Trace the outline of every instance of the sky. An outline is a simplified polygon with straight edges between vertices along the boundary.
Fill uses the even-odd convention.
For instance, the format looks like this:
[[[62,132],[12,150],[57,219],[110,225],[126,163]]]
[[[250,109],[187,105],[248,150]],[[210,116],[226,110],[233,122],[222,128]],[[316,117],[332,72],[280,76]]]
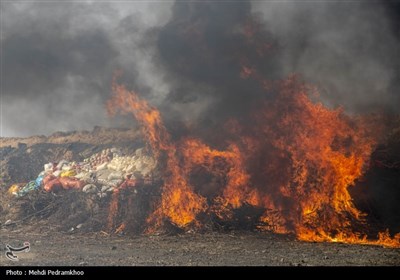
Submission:
[[[278,51],[264,60],[255,62],[264,69],[263,74],[273,79],[296,73],[319,88],[323,102],[330,107],[342,106],[348,113],[364,113],[378,110],[396,114],[400,113],[400,96],[398,88],[400,77],[400,44],[398,23],[399,5],[382,1],[144,1],[1,1],[0,31],[1,92],[0,137],[46,135],[57,131],[90,130],[95,126],[130,126],[133,122],[123,117],[111,118],[106,115],[105,102],[110,97],[112,77],[118,71],[122,71],[121,81],[160,109],[167,120],[197,121],[212,118],[219,119],[236,113],[260,93],[249,84],[236,82],[236,68],[232,61],[232,53],[240,51],[250,55],[253,50],[242,44],[242,37],[236,35],[235,27],[250,17],[256,20],[262,27],[260,39],[272,42]],[[194,34],[204,34],[199,40]],[[185,32],[192,34],[189,38]]]

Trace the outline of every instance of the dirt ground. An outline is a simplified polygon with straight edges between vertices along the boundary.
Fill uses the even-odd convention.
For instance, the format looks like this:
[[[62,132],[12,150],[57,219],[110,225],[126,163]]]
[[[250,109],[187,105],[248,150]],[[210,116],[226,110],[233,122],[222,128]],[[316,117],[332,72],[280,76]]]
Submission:
[[[394,249],[362,245],[353,245],[333,243],[310,243],[298,241],[291,237],[258,232],[205,233],[207,234],[189,233],[180,235],[148,236],[138,236],[132,237],[115,235],[111,236],[104,233],[57,233],[43,226],[39,231],[31,232],[28,227],[0,228],[1,243],[0,248],[0,266],[7,266],[37,266],[173,266],[400,266],[400,249]],[[18,253],[19,261],[11,261],[5,257],[6,244],[13,246],[20,246],[26,241],[30,242],[31,247],[29,252]]]

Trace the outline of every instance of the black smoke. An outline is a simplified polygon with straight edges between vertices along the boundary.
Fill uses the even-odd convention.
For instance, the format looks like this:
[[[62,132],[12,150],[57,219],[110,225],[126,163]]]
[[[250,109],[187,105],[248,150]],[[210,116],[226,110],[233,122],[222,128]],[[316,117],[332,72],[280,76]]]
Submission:
[[[207,99],[211,105],[206,107],[200,118],[221,122],[220,117],[239,116],[255,103],[270,93],[251,79],[242,79],[240,75],[242,65],[252,65],[265,80],[283,79],[290,73],[299,73],[305,81],[315,84],[320,90],[322,102],[331,107],[343,106],[349,113],[367,113],[381,111],[391,114],[398,114],[400,110],[400,95],[398,90],[399,68],[398,51],[400,47],[398,32],[398,15],[392,7],[399,5],[391,2],[304,2],[259,2],[243,1],[237,2],[179,1],[174,4],[170,21],[160,29],[157,44],[161,64],[169,75],[169,83],[173,86],[166,102],[185,106]],[[253,26],[253,39],[246,38],[246,27],[250,22]],[[271,46],[265,53],[260,54],[259,49],[263,44]]]
[[[308,3],[300,2],[273,3],[266,5],[256,2],[258,10],[264,13],[264,19],[283,47],[283,56],[282,64],[286,73],[293,72],[300,73],[306,81],[316,84],[319,88],[324,102],[331,107],[343,106],[348,112],[362,113],[381,110],[387,113],[399,113],[399,92],[393,85],[397,83],[399,70],[397,56],[400,47],[398,33],[394,27],[399,19],[398,14],[393,9],[394,2],[386,1],[336,1]]]
[[[400,110],[399,84],[400,74],[399,49],[399,2],[387,1],[334,1],[322,2],[272,1],[183,1],[160,3],[130,2],[42,2],[1,2],[1,26],[2,106],[1,124],[2,136],[46,134],[59,130],[89,129],[96,125],[131,125],[123,120],[109,120],[104,109],[104,101],[109,97],[112,77],[116,70],[123,70],[122,81],[161,109],[169,123],[180,121],[216,126],[231,116],[241,117],[262,99],[274,94],[252,78],[242,78],[243,66],[253,66],[264,80],[284,79],[289,73],[298,73],[307,81],[318,85],[324,103],[331,107],[342,106],[349,112],[370,112],[377,110],[395,114]]]
[[[206,102],[208,105],[200,116],[199,121],[204,122],[208,125],[220,125],[223,120],[231,116],[244,117],[255,101],[268,95],[260,83],[256,83],[251,79],[244,79],[241,75],[243,68],[247,66],[256,67],[258,72],[266,79],[271,80],[276,79],[282,76],[279,61],[280,56],[278,42],[258,18],[255,18],[249,1],[234,2],[219,2],[179,1],[172,6],[172,16],[169,22],[160,29],[157,44],[160,57],[160,62],[169,77],[172,87],[166,102],[184,105]]]

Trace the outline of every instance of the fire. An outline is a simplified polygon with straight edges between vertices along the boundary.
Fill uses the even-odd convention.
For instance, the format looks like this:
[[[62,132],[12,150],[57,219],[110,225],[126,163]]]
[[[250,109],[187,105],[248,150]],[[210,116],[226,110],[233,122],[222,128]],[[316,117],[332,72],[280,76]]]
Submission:
[[[148,220],[152,222],[155,229],[161,226],[164,218],[168,218],[170,222],[180,227],[184,227],[195,221],[196,215],[206,209],[206,202],[205,198],[195,194],[188,182],[187,176],[180,168],[177,156],[177,148],[171,141],[170,136],[163,124],[159,111],[152,107],[144,100],[140,99],[135,92],[127,90],[125,86],[119,85],[114,81],[113,86],[113,97],[108,101],[107,106],[108,112],[113,116],[119,108],[122,113],[131,113],[139,122],[142,126],[142,131],[148,141],[154,154],[158,158],[165,157],[164,182],[161,206]]]
[[[369,241],[366,236],[353,232],[353,228],[356,224],[360,226],[365,223],[365,215],[356,208],[348,190],[363,174],[368,163],[369,157],[375,144],[375,140],[367,131],[363,124],[346,116],[341,109],[328,109],[320,103],[311,102],[308,92],[314,90],[299,82],[297,77],[293,76],[282,82],[278,89],[279,94],[273,101],[266,104],[267,108],[261,110],[257,117],[257,123],[255,127],[263,131],[256,136],[260,139],[255,151],[245,151],[255,154],[264,147],[268,147],[269,153],[261,182],[268,182],[268,186],[259,185],[269,199],[262,199],[265,208],[272,209],[275,216],[271,216],[271,211],[266,211],[261,220],[267,224],[266,228],[270,230],[270,223],[276,224],[276,232],[294,232],[300,240],[342,242],[367,244],[396,245],[396,239],[390,239],[388,233],[379,236],[379,241]],[[389,242],[383,242],[383,236],[389,238]]]
[[[369,240],[366,235],[362,235],[355,233],[348,233],[348,234],[340,232],[334,237],[327,233],[322,231],[315,235],[315,233],[311,231],[303,231],[302,235],[298,236],[299,240],[307,241],[324,242],[335,242],[353,244],[378,245],[386,247],[391,247],[398,248],[400,243],[400,234],[395,234],[394,237],[391,237],[387,229],[386,231],[378,233],[378,240]]]
[[[248,203],[253,205],[257,205],[254,200],[249,184],[250,175],[246,171],[243,165],[243,159],[237,146],[233,144],[230,145],[226,151],[219,151],[209,147],[197,139],[186,139],[181,147],[181,152],[187,162],[185,165],[186,171],[184,172],[189,173],[194,166],[201,165],[205,167],[208,171],[216,176],[226,177],[226,186],[224,189],[222,196],[225,205],[230,205],[235,208],[239,208],[244,203]],[[218,169],[217,163],[222,160],[227,164],[228,170],[225,170],[226,174],[222,173],[223,169]]]
[[[264,214],[260,216],[258,228],[262,230],[271,230],[278,233],[294,233],[299,240],[323,242],[339,242],[400,247],[400,234],[391,237],[388,231],[380,232],[376,240],[371,240],[364,234],[354,229],[366,227],[366,215],[357,209],[350,194],[349,190],[365,172],[376,141],[361,118],[353,118],[346,115],[342,109],[329,109],[321,103],[311,100],[317,96],[315,89],[300,82],[296,76],[292,76],[273,86],[277,94],[272,98],[267,98],[254,111],[250,118],[253,126],[247,126],[236,120],[229,120],[221,131],[225,138],[224,149],[213,148],[200,139],[187,136],[174,142],[163,123],[160,112],[132,91],[114,81],[112,99],[108,101],[107,107],[110,114],[115,114],[119,109],[123,113],[131,113],[141,125],[142,131],[153,153],[158,159],[163,175],[162,197],[158,207],[148,218],[149,232],[159,229],[166,220],[183,229],[201,226],[200,213],[214,213],[221,221],[234,219],[234,210],[247,205],[264,209]],[[192,178],[196,171],[212,179],[213,184],[218,186],[212,195],[202,195],[204,182],[199,184]],[[245,68],[241,78],[250,78],[253,74],[258,75],[255,69]],[[266,83],[257,76],[257,80],[262,84]]]

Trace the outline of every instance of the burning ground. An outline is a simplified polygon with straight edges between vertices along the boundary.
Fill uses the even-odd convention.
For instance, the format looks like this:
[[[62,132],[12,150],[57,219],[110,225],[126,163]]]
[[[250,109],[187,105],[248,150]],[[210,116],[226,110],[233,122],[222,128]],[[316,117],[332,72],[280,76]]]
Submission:
[[[251,2],[220,3],[189,1],[172,5],[169,21],[145,34],[153,62],[161,71],[170,91],[161,97],[151,90],[154,86],[143,87],[137,76],[132,79],[127,68],[115,72],[110,86],[112,94],[102,97],[110,120],[118,118],[126,124],[135,123],[137,130],[96,130],[91,133],[72,133],[25,140],[29,145],[17,144],[6,138],[3,143],[12,143],[15,148],[3,145],[2,184],[21,183],[2,192],[5,229],[35,220],[47,221],[63,232],[96,232],[104,235],[127,234],[143,234],[147,235],[222,232],[240,230],[260,232],[253,236],[281,234],[301,241],[375,245],[391,248],[400,247],[399,207],[395,204],[399,197],[399,108],[391,106],[398,101],[395,77],[382,87],[365,89],[363,105],[350,98],[334,98],[341,87],[320,85],[326,80],[315,73],[315,79],[309,77],[309,68],[304,66],[287,71],[286,59],[294,54],[291,49],[282,45],[285,37],[269,28],[267,22],[252,10]],[[389,102],[373,107],[375,91],[383,92]],[[380,56],[372,51],[365,51],[364,61],[375,61]],[[395,72],[398,66],[383,60],[380,65]],[[346,43],[351,50],[341,49],[346,53],[352,53],[354,46]],[[367,11],[372,7],[359,5],[360,11]],[[374,82],[383,84],[376,74]],[[355,87],[354,95],[362,94]],[[356,18],[362,22],[362,12]],[[394,264],[389,261],[375,264]],[[390,23],[379,23],[388,28]]]

